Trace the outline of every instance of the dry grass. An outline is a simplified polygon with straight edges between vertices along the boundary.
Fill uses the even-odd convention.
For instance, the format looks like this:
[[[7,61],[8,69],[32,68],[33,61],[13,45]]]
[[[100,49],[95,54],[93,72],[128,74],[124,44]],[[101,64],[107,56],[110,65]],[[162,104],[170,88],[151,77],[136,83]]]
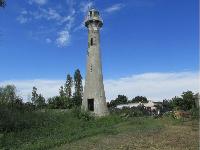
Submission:
[[[78,141],[67,144],[53,149],[58,150],[96,150],[135,150],[133,149],[142,150],[199,150],[198,144],[199,140],[198,131],[198,121],[175,122],[168,120],[164,119],[156,120],[156,124],[152,122],[153,125],[149,128],[144,127],[138,128],[140,125],[136,127],[133,121],[127,122],[122,123],[116,126],[116,128],[119,132],[115,135],[98,135],[91,137],[85,138]]]

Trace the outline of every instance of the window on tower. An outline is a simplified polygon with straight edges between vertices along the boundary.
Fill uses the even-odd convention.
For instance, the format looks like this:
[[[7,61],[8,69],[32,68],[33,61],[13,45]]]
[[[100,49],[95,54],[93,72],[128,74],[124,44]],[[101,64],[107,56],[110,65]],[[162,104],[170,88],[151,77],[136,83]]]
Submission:
[[[94,16],[98,17],[99,13],[100,12],[94,12]]]
[[[91,38],[91,45],[92,47],[94,43],[93,42],[93,38]]]
[[[90,72],[92,72],[92,64],[90,67]]]

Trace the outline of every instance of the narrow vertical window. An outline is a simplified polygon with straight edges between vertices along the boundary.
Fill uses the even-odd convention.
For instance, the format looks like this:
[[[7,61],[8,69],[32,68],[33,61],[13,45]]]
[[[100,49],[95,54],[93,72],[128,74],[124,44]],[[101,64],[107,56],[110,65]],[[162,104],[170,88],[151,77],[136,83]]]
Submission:
[[[93,46],[93,38],[91,38],[91,46]]]
[[[92,72],[92,64],[90,67],[90,72]]]

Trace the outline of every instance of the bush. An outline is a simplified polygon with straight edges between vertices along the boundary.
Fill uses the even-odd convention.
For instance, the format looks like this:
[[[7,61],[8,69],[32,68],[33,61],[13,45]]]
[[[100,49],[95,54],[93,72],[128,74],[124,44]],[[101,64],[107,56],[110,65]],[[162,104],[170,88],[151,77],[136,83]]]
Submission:
[[[199,117],[199,108],[192,108],[190,111],[193,119],[198,119]]]
[[[87,111],[80,110],[82,109],[80,107],[76,107],[72,109],[72,113],[74,116],[75,117],[79,119],[86,120],[84,121],[94,120],[94,115]]]
[[[132,117],[148,116],[150,115],[150,112],[143,107],[134,107],[130,108],[126,107],[121,108],[123,109],[113,108],[110,110],[111,114],[115,114],[120,116],[123,117],[127,118]]]
[[[12,107],[8,105],[0,105],[0,132],[7,132],[20,131],[26,129],[32,128],[33,127],[44,126],[47,119],[46,114],[41,112],[36,111],[32,111],[32,107],[24,106],[20,107],[20,109],[17,107]]]
[[[163,117],[167,117],[174,118],[174,113],[172,111],[168,111],[168,112],[163,113]]]

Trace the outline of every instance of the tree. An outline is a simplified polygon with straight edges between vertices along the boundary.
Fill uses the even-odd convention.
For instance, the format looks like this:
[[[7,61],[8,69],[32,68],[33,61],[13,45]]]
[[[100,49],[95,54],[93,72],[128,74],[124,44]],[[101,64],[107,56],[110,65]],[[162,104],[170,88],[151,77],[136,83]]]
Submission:
[[[75,106],[80,106],[82,102],[83,89],[82,82],[82,77],[79,69],[77,69],[74,74],[74,81],[75,91],[73,97],[73,101]]]
[[[136,103],[140,102],[143,103],[148,103],[148,101],[146,97],[142,96],[137,96],[131,100],[133,101],[131,102]]]
[[[170,104],[171,108],[177,110],[184,109],[183,106],[184,108],[184,103],[182,98],[180,97],[175,96],[175,97],[170,100]]]
[[[64,100],[64,108],[67,109],[65,108],[70,109],[72,108],[74,104],[73,103],[73,98],[68,98],[67,96]]]
[[[195,96],[193,92],[191,91],[186,91],[188,92],[183,92],[181,96],[183,100],[182,109],[187,110],[189,110],[193,108],[194,106],[195,108]]]
[[[60,97],[65,97],[65,94],[63,86],[61,86],[59,91]]]
[[[64,87],[66,95],[66,97],[71,98],[72,94],[72,93],[73,79],[72,78],[69,73],[67,76],[66,82]]]
[[[74,81],[75,91],[74,95],[82,98],[83,93],[82,78],[81,74],[79,69],[77,69],[74,74]]]
[[[178,97],[176,96],[167,102],[169,102],[169,104],[168,104],[171,110],[174,109],[178,110],[177,109],[188,111],[186,110],[191,110],[192,108],[196,108],[198,107],[197,103],[198,95],[193,95],[195,94],[191,91],[185,91],[187,92],[183,92],[181,96],[182,97]]]
[[[128,102],[128,98],[124,95],[118,95],[118,96],[115,100],[111,100],[110,105],[110,107],[115,107],[120,104],[126,104]]]
[[[165,99],[164,101],[163,99],[162,106],[163,106],[162,111],[164,112],[172,110],[172,106],[170,102],[170,101]]]
[[[45,105],[45,99],[40,93],[36,101],[35,102],[36,107],[40,108],[40,109],[45,107],[46,103]]]
[[[36,107],[41,109],[42,107],[43,109],[46,104],[45,103],[45,99],[40,93],[38,96],[37,89],[36,87],[33,87],[32,94],[31,102],[32,100],[32,102]]]
[[[3,9],[6,5],[6,1],[4,0],[0,0],[0,7],[3,7]]]
[[[54,96],[56,97],[49,98],[48,101],[49,107],[53,109],[63,109],[64,107],[64,100],[59,96]]]
[[[7,85],[4,87],[0,87],[0,103],[14,103],[14,102],[18,97],[16,95],[16,87],[13,85]]]
[[[124,95],[118,95],[118,98],[117,96],[116,100],[118,103],[119,104],[126,104],[128,100],[128,98]]]
[[[38,96],[37,92],[37,88],[35,87],[34,86],[32,92],[32,96],[31,100],[34,105],[37,100]]]

